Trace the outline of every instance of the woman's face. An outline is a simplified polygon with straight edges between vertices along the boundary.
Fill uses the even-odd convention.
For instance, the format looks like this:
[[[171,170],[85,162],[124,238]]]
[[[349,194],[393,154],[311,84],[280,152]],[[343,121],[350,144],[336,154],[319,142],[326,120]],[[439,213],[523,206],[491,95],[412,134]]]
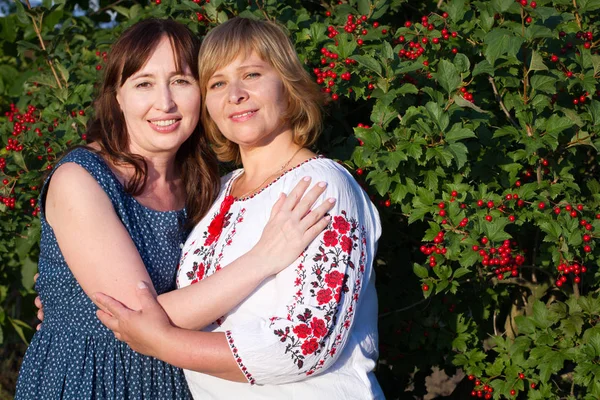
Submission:
[[[200,92],[199,87],[189,67],[185,66],[182,74],[177,72],[173,49],[168,38],[164,36],[144,66],[138,71],[129,77],[117,91],[116,97],[124,116],[129,138],[130,151],[144,156],[163,155],[174,155],[183,142],[187,140],[198,124],[200,108]]]
[[[288,101],[282,80],[276,70],[268,63],[263,60],[253,51],[248,57],[241,55],[229,64],[215,71],[208,82],[206,98],[206,106],[209,114],[221,132],[226,138],[239,145],[242,149],[263,146],[268,144],[282,133],[291,134],[290,126],[282,118],[288,107]]]

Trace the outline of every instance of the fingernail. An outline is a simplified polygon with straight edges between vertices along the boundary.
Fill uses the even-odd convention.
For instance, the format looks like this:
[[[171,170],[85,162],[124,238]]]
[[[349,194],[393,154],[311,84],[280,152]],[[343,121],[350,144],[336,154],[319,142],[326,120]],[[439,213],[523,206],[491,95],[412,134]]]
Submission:
[[[307,176],[303,178],[303,181],[310,181],[311,179],[311,177],[309,176]]]
[[[137,285],[138,288],[141,289],[147,289],[148,287],[144,281],[139,281]]]
[[[323,218],[327,221],[330,221],[331,220],[331,216],[329,215],[328,215]]]
[[[329,203],[334,204],[336,201],[336,199],[334,198],[329,198],[328,201]]]
[[[319,187],[323,188],[327,186],[327,183],[325,182],[319,182],[318,185]]]

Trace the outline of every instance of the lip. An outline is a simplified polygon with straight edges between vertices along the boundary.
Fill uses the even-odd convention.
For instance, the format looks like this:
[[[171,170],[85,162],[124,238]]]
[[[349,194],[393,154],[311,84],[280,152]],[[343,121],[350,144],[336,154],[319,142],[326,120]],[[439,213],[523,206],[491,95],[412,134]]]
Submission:
[[[249,110],[245,110],[238,112],[230,114],[228,118],[233,121],[236,122],[243,122],[248,120],[252,118],[257,113],[258,109],[247,109]]]
[[[182,118],[177,116],[168,118],[161,118],[151,119],[147,121],[149,126],[155,131],[161,133],[170,133],[176,130],[180,126]],[[174,120],[175,122],[169,125],[164,126],[156,125],[155,122],[164,121],[169,121]]]

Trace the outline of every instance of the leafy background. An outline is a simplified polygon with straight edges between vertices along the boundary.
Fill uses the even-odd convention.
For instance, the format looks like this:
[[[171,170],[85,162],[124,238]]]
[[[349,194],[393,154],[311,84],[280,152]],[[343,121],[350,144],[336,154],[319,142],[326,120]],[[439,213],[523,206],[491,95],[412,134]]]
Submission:
[[[0,398],[12,397],[19,362],[35,325],[32,288],[38,253],[39,228],[37,196],[44,174],[69,147],[84,142],[86,121],[93,115],[92,99],[112,42],[124,28],[146,17],[170,17],[183,22],[199,35],[235,15],[277,20],[288,29],[302,60],[329,97],[326,127],[317,149],[345,165],[369,193],[380,211],[384,229],[376,264],[379,297],[380,358],[376,373],[388,398],[424,397],[427,391],[426,378],[438,367],[459,382],[450,398],[596,399],[600,397],[599,257],[600,185],[598,154],[600,123],[600,63],[598,32],[600,0],[480,1],[461,0],[409,2],[404,0],[282,1],[165,0],[100,2],[96,4],[74,0],[43,1],[35,5],[18,1],[1,5],[6,15],[0,18],[0,214]]]

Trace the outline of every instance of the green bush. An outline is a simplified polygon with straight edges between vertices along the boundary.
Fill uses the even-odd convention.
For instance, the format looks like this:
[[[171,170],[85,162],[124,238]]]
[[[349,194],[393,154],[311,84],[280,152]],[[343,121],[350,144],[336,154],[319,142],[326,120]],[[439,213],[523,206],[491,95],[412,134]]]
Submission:
[[[384,228],[377,264],[380,305],[380,361],[376,372],[389,399],[424,395],[424,379],[435,365],[451,374],[460,368],[468,375],[455,391],[455,398],[600,398],[600,354],[599,297],[600,177],[598,157],[600,118],[599,0],[481,1],[453,0],[415,4],[402,0],[348,0],[339,2],[183,0],[101,2],[99,10],[91,10],[86,3],[72,0],[45,1],[33,9],[17,0],[13,14],[1,18],[0,57],[0,139],[0,201],[0,342],[7,346],[32,335],[32,277],[35,271],[39,236],[37,195],[45,172],[68,147],[81,143],[87,121],[93,113],[92,98],[111,42],[127,26],[146,17],[169,17],[182,21],[201,36],[214,25],[236,15],[275,19],[287,27],[303,62],[330,97],[325,131],[318,146],[319,151],[341,162],[350,169],[379,206]],[[116,24],[110,24],[108,11],[117,13]]]

